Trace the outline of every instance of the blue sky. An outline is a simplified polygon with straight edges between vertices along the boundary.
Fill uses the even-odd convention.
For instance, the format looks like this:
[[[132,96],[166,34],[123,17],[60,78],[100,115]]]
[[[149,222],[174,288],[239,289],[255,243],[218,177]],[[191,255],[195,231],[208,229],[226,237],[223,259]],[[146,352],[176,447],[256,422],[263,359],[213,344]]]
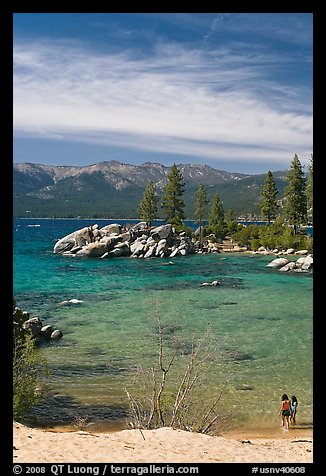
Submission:
[[[312,100],[312,14],[308,13],[119,13],[48,13],[15,13],[14,21],[14,162],[30,162],[57,165],[84,165],[110,160],[139,164],[149,161],[170,165],[174,163],[204,163],[216,168],[235,172],[258,173],[288,168],[295,152],[303,165],[308,164],[312,150],[313,121]]]

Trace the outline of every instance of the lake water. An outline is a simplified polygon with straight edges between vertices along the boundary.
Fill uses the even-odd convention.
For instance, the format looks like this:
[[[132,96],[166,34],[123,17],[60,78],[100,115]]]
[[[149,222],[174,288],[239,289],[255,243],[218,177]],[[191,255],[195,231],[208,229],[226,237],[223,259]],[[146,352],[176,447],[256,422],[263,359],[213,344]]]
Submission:
[[[269,256],[233,253],[198,255],[174,258],[171,266],[168,258],[144,260],[121,258],[103,260],[81,257],[71,257],[53,254],[53,247],[57,239],[82,227],[98,223],[100,227],[115,221],[105,220],[14,219],[14,296],[19,307],[62,330],[63,339],[43,345],[40,350],[46,356],[51,374],[50,381],[52,392],[45,403],[37,405],[32,412],[36,424],[48,426],[71,425],[79,418],[84,418],[98,430],[125,428],[127,412],[126,388],[137,390],[139,382],[132,380],[138,367],[149,368],[157,364],[158,336],[155,315],[159,314],[165,330],[165,344],[166,358],[173,351],[175,342],[179,342],[179,349],[174,368],[173,380],[177,380],[178,368],[186,365],[193,339],[197,342],[208,332],[210,340],[210,368],[205,378],[201,398],[211,402],[228,379],[221,403],[221,411],[232,411],[232,426],[272,428],[279,425],[278,413],[281,394],[296,395],[299,401],[298,423],[309,428],[312,424],[313,279],[311,273],[283,273],[265,266],[274,258]],[[216,287],[201,287],[201,283],[217,279],[222,283]],[[74,298],[84,302],[66,307],[58,303]],[[121,224],[135,222],[131,220],[119,220]]]

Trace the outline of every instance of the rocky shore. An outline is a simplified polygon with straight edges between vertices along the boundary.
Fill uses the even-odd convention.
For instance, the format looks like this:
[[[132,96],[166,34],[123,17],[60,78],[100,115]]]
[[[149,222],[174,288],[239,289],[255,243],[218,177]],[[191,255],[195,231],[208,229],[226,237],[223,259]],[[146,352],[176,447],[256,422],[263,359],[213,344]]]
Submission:
[[[201,246],[198,237],[198,233],[195,232],[195,238],[187,237],[185,231],[177,234],[174,227],[170,224],[162,225],[153,229],[149,228],[147,222],[140,222],[129,229],[117,223],[108,225],[101,228],[96,224],[78,230],[58,240],[53,249],[53,253],[71,256],[84,256],[95,257],[103,259],[119,257],[144,258],[165,257],[171,258],[196,253],[240,252],[264,255],[275,255],[277,258],[267,265],[273,268],[279,268],[282,272],[287,271],[306,272],[313,268],[313,256],[308,250],[280,249],[271,250],[261,247],[256,251],[252,251],[235,243],[229,238],[218,244],[212,235],[205,238],[205,245]],[[299,255],[296,261],[292,259],[295,255]]]
[[[266,250],[263,246],[255,252],[250,252],[253,254],[274,255],[277,257],[269,263],[266,267],[274,268],[278,268],[280,272],[286,272],[290,271],[297,272],[307,272],[313,270],[313,254],[306,250],[300,250],[296,251],[292,248],[288,248],[287,250],[283,250],[275,249],[272,251]]]
[[[48,324],[46,326],[39,317],[30,317],[29,313],[20,309],[19,307],[14,305],[13,312],[13,323],[14,335],[17,337],[22,337],[25,335],[29,335],[36,343],[40,343],[43,341],[55,341],[61,338],[63,335],[62,331],[53,326]]]

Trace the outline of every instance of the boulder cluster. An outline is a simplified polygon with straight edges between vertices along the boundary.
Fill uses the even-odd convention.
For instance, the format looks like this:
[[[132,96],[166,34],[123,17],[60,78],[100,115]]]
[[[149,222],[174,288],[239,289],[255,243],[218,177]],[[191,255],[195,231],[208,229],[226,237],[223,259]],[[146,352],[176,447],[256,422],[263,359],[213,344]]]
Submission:
[[[30,318],[29,312],[23,311],[18,307],[14,306],[13,313],[13,317],[14,335],[17,337],[22,337],[27,334],[38,343],[45,340],[45,341],[56,340],[60,339],[63,335],[62,331],[56,328],[51,325],[44,325],[39,317],[34,317]]]
[[[196,249],[195,245],[185,232],[182,232],[176,236],[175,230],[171,224],[166,224],[150,230],[146,222],[141,222],[128,229],[116,223],[108,225],[101,228],[96,224],[92,226],[82,228],[58,240],[54,247],[54,253],[66,255],[98,257],[104,259],[125,256],[129,256],[133,258],[174,257],[179,255],[183,256],[190,253],[195,253]]]
[[[308,270],[312,270],[313,266],[313,254],[307,254],[306,256],[302,256],[295,260],[289,260],[284,257],[279,257],[270,262],[267,266],[273,268],[279,268],[279,271],[284,272],[290,271],[299,272],[307,272]],[[299,252],[296,254],[303,254]]]

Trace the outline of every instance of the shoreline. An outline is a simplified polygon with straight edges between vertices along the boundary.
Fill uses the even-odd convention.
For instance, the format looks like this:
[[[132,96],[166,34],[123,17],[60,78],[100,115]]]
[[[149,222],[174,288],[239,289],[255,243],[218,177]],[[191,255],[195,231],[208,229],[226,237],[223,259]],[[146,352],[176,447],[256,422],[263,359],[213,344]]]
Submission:
[[[13,427],[13,463],[108,463],[240,463],[282,463],[313,463],[313,441],[312,430],[306,432],[290,430],[286,432],[281,430],[279,437],[257,437],[246,432],[214,436],[177,430],[166,427],[153,430],[125,430],[107,433],[99,433],[87,431],[61,432],[33,428],[14,422]]]
[[[311,438],[313,434],[313,424],[304,422],[291,425],[288,431],[282,430],[280,421],[276,421],[274,425],[256,425],[252,422],[242,425],[234,426],[223,430],[217,435],[227,438],[257,438],[261,439],[278,438],[291,438],[299,436],[302,438]],[[129,431],[129,429],[120,424],[114,423],[103,426],[90,423],[80,427],[72,423],[68,424],[50,425],[37,425],[30,422],[21,423],[13,422],[22,425],[23,425],[29,428],[46,432],[70,434],[82,431],[89,433],[104,434],[112,434],[119,433],[123,431]]]

